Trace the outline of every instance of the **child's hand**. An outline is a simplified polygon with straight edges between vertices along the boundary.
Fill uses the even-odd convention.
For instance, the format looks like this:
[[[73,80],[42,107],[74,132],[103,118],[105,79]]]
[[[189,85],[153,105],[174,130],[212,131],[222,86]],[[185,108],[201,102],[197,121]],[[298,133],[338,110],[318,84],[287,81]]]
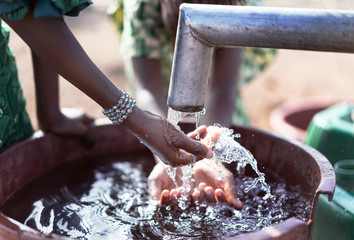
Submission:
[[[221,134],[221,133],[218,127],[214,126],[208,126],[202,125],[192,132],[191,132],[186,135],[192,139],[200,140],[202,143],[209,147],[217,142]]]
[[[192,184],[191,189],[198,188],[197,191],[188,193],[189,197],[192,201],[219,203],[223,202],[239,209],[242,207],[242,203],[237,199],[236,184],[232,173],[221,164],[209,159],[205,159],[196,163],[193,169],[193,176],[195,180]],[[176,202],[176,197],[178,198],[181,193],[181,189],[175,189],[175,186],[172,180],[168,175],[166,171],[166,165],[160,162],[158,162],[150,174],[148,181],[149,185],[150,195],[153,200],[160,201],[160,204],[165,205],[174,205]],[[220,132],[218,128],[213,126],[201,126],[196,130],[187,135],[192,138],[194,138],[198,135],[204,144],[209,145],[217,141],[220,136]],[[182,172],[179,166],[176,173],[176,180],[178,185],[182,185]]]
[[[198,202],[217,203],[226,203],[230,206],[240,209],[242,208],[242,203],[237,199],[236,184],[233,176],[231,172],[225,168],[222,164],[218,164],[211,160],[207,159],[195,163],[193,176],[196,182],[192,182],[191,191],[188,196],[192,203]],[[172,180],[168,175],[166,171],[166,166],[162,163],[158,163],[154,168],[148,179],[150,193],[151,199],[158,201],[162,205],[174,205],[179,204],[175,201],[180,197],[182,189],[181,188],[177,189]],[[177,181],[180,186],[182,184],[181,171],[179,167],[176,174]],[[199,190],[194,191],[195,187]],[[218,178],[220,173],[221,179]]]
[[[92,123],[95,120],[88,116],[80,109],[72,108],[68,109],[63,109],[60,111],[54,113],[56,114],[49,115],[51,114],[44,115],[45,117],[38,118],[40,127],[43,131],[48,132],[54,133],[60,135],[69,136],[84,137],[86,134],[88,129],[88,125]]]
[[[201,204],[227,204],[231,207],[235,207],[237,209],[242,209],[242,203],[236,199],[236,203],[230,204],[227,200],[227,194],[224,190],[219,188],[214,190],[212,187],[203,182],[201,182],[198,187],[194,192],[186,193],[182,192],[184,191],[183,187],[176,188],[169,190],[166,189],[162,191],[159,202],[159,205],[164,206],[170,206],[176,209],[179,203],[178,201],[182,196],[187,194],[187,200],[186,204],[188,205],[193,204],[191,205],[197,206]]]

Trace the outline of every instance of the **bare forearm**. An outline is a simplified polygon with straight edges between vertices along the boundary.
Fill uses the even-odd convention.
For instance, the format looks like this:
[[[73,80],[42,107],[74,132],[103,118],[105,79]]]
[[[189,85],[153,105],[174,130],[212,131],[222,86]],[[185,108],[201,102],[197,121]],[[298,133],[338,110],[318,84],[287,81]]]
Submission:
[[[12,21],[4,19],[8,24],[29,46],[38,56],[49,64],[58,73],[86,94],[104,108],[110,108],[116,102],[120,95],[119,91],[96,66],[87,55],[62,18],[44,19],[34,19],[29,13],[23,20],[17,21]]]
[[[46,63],[33,52],[32,53],[32,57],[35,86],[36,98],[37,114],[39,125],[46,125],[46,118],[57,115],[59,112],[59,96],[58,75],[55,70]]]

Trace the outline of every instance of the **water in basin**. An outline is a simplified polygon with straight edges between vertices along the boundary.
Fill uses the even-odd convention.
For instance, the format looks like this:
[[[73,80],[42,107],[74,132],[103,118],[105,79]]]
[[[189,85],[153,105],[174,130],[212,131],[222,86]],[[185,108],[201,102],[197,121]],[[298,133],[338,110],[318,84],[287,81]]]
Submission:
[[[2,205],[1,210],[4,214],[44,233],[54,233],[73,238],[88,239],[140,239],[213,239],[222,237],[233,236],[261,229],[265,227],[274,225],[284,220],[294,216],[305,221],[309,218],[310,205],[307,196],[303,194],[298,186],[287,185],[284,180],[267,169],[262,169],[273,197],[265,199],[265,192],[260,182],[255,183],[255,187],[245,191],[249,186],[253,184],[258,176],[248,164],[243,175],[238,175],[238,171],[234,169],[240,199],[244,204],[243,210],[239,211],[224,205],[211,206],[207,205],[192,206],[184,210],[174,210],[167,207],[159,207],[149,201],[147,181],[147,169],[152,169],[147,160],[142,163],[137,160],[142,158],[138,153],[128,153],[117,156],[97,156],[95,160],[81,159],[61,166],[48,172],[13,195]]]

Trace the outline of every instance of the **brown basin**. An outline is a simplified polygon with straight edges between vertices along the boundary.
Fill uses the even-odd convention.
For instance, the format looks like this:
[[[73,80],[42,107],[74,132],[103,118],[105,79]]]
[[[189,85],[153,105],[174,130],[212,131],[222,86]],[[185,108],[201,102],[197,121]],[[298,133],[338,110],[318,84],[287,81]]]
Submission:
[[[145,146],[123,129],[117,126],[96,124],[90,128],[90,136],[93,142],[89,143],[73,138],[63,137],[37,132],[30,138],[2,150],[0,154],[0,205],[11,195],[24,185],[49,170],[63,163],[84,158],[90,159],[94,156],[119,154],[125,152],[141,152],[141,161],[150,161],[153,167],[154,161],[152,156]],[[259,165],[263,165],[278,173],[286,179],[288,183],[301,185],[303,190],[310,194],[312,203],[310,216],[307,222],[295,218],[291,218],[279,224],[261,231],[240,235],[229,239],[311,239],[319,194],[328,194],[330,200],[333,195],[335,184],[335,178],[333,168],[326,158],[315,150],[299,142],[280,137],[271,133],[249,128],[235,126],[234,131],[241,134],[240,143],[252,152],[257,160]],[[12,240],[19,239],[64,239],[55,235],[45,235],[26,226],[19,222],[0,213],[0,239]],[[182,129],[189,131],[194,129],[194,124],[184,123]]]

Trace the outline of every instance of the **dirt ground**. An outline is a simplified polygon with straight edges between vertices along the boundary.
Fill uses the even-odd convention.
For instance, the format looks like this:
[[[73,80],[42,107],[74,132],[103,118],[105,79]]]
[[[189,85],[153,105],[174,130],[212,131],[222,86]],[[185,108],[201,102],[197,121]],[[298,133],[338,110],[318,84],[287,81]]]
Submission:
[[[271,129],[269,122],[269,115],[272,109],[283,102],[292,99],[313,96],[344,97],[354,97],[354,54],[330,53],[288,50],[279,50],[275,61],[263,73],[242,89],[242,94],[254,127],[265,129]],[[66,18],[72,30],[88,54],[107,76],[119,87],[125,87],[126,83],[122,60],[119,53],[119,44],[118,37],[113,25],[106,15],[106,10],[111,0],[101,0],[97,1],[77,18]],[[16,34],[12,32],[10,44],[16,56],[21,81],[27,101],[27,107],[34,126],[37,127],[33,75],[29,49]],[[81,107],[90,115],[94,117],[102,117],[101,108],[94,102],[67,82],[61,79],[60,85],[61,107]],[[273,0],[265,0],[268,6],[346,9],[354,10],[354,3],[350,0],[299,0],[295,1]]]

